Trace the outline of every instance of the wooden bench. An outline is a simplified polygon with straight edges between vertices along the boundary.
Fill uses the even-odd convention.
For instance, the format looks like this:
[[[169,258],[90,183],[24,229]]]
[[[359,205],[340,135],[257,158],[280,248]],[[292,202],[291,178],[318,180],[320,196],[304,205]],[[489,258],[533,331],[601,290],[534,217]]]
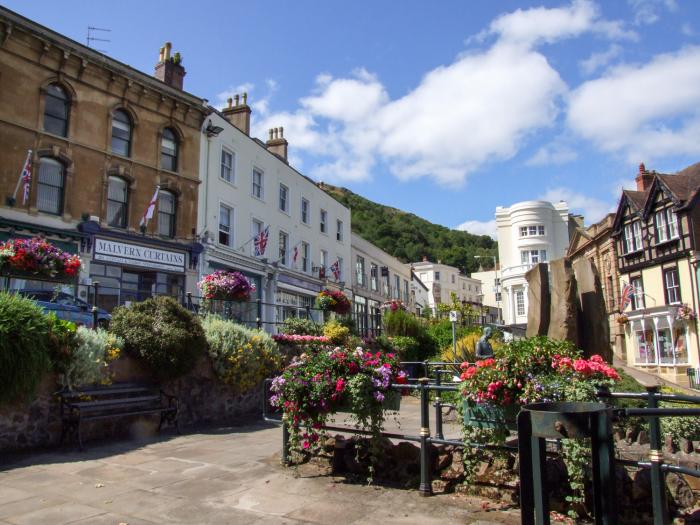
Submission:
[[[61,445],[69,432],[75,433],[81,450],[84,450],[81,432],[81,422],[103,419],[112,419],[125,416],[152,414],[160,414],[160,420],[158,430],[162,428],[164,421],[174,425],[178,433],[180,433],[178,418],[178,401],[176,397],[166,394],[157,386],[128,383],[118,383],[113,385],[99,386],[90,386],[73,389],[65,389],[57,392],[60,402],[60,413],[63,425],[60,441]]]

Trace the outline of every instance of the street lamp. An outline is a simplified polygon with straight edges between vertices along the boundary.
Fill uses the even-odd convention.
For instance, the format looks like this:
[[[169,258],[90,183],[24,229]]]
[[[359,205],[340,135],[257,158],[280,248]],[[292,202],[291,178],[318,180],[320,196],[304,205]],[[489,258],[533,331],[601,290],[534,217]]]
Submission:
[[[500,291],[501,287],[500,284],[500,280],[498,276],[498,261],[496,255],[484,256],[474,255],[474,259],[489,258],[493,258],[495,277],[495,291],[497,306],[498,324],[502,324],[501,313],[501,309],[500,302],[501,304],[500,295]]]

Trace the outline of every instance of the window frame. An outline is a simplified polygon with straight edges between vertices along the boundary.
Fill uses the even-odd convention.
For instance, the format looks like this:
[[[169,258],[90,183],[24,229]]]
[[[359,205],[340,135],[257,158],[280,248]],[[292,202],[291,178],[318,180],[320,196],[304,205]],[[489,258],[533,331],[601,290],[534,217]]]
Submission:
[[[116,228],[125,229],[128,227],[128,217],[129,185],[127,180],[122,177],[111,175],[108,177],[107,198],[107,222],[108,226]],[[118,201],[111,198],[110,195],[111,190],[110,186],[113,181],[118,181],[124,185],[124,201]],[[110,221],[110,208],[113,203],[124,208],[122,214],[123,219],[121,223],[118,224]]]
[[[645,304],[644,289],[643,281],[641,276],[634,277],[630,277],[630,286],[632,286],[633,292],[631,297],[631,301],[632,311],[643,309],[645,308]]]
[[[344,225],[342,220],[340,219],[336,219],[336,238],[337,242],[343,242],[343,227]]]
[[[325,235],[328,235],[327,226],[328,214],[327,210],[321,208],[319,214],[319,232]]]
[[[302,196],[301,200],[301,204],[300,217],[303,224],[310,225],[310,201]]]
[[[44,108],[42,126],[43,131],[61,137],[67,138],[69,134],[71,102],[71,97],[64,86],[57,82],[51,82],[46,88],[44,99]],[[64,111],[64,115],[49,113],[49,98],[59,101],[63,104]],[[63,123],[63,133],[58,133],[47,126],[47,117]],[[64,97],[59,97],[51,92],[52,88],[58,89]]]
[[[665,303],[668,305],[676,305],[682,303],[679,272],[677,267],[676,267],[663,270],[663,282]],[[674,281],[669,286],[669,277]],[[672,300],[672,295],[675,300]]]
[[[165,190],[160,190],[158,197],[158,216],[157,231],[160,236],[172,239],[176,237],[177,219],[177,197],[175,193],[167,189]],[[172,212],[165,212],[161,210],[161,199],[163,195],[169,196],[172,200]],[[167,223],[168,230],[167,233],[163,233],[161,221],[163,216],[167,216],[168,225]]]
[[[280,228],[278,235],[278,260],[280,264],[284,266],[288,266],[289,260],[288,254],[289,252],[290,240],[289,233],[281,229]],[[284,244],[282,241],[284,238]]]
[[[178,171],[180,156],[180,142],[179,137],[173,128],[167,127],[162,130],[160,144],[160,169],[171,172],[177,173]],[[165,140],[172,142],[173,146],[173,153],[166,152],[165,147],[166,149]],[[170,159],[170,166],[166,166],[165,159]],[[171,138],[165,135],[171,135]]]
[[[259,200],[264,201],[264,171],[256,167],[253,167],[251,175],[251,196]],[[259,175],[259,183],[256,183],[256,175]],[[256,193],[256,188],[258,189],[257,194]]]
[[[232,247],[234,238],[233,226],[235,222],[234,211],[234,207],[233,207],[220,201],[219,206],[218,228],[217,243],[221,246]],[[228,225],[226,226],[227,230],[222,230],[222,210],[228,210]],[[222,234],[229,236],[227,242],[221,242]]]
[[[520,289],[515,291],[516,315],[517,316],[521,317],[525,315],[525,301],[524,290]]]
[[[379,268],[378,263],[370,262],[370,290],[375,292],[379,291],[378,281],[379,275]]]
[[[358,285],[362,287],[366,287],[365,278],[365,258],[360,255],[356,255],[356,281]]]
[[[302,270],[304,273],[308,273],[310,271],[311,265],[309,264],[311,251],[310,245],[308,242],[302,241],[301,244],[301,248]]]
[[[252,216],[251,221],[251,240],[250,244],[251,248],[251,255],[255,257],[255,239],[265,227],[264,222]],[[268,241],[269,244],[269,238]]]
[[[282,183],[279,183],[279,195],[278,210],[288,215],[289,215],[289,209],[290,191],[288,186]]]
[[[66,174],[66,167],[60,160],[53,157],[41,157],[39,160],[39,165],[37,175],[37,185],[36,189],[37,193],[36,200],[36,207],[40,212],[58,216],[63,215],[64,209],[65,194]],[[61,184],[62,185],[58,186],[41,181],[41,165],[45,162],[56,165],[60,168]],[[58,194],[57,211],[40,208],[40,196],[44,187],[59,189]]]
[[[235,168],[236,158],[236,153],[223,145],[221,149],[220,162],[220,171],[219,175],[220,179],[230,184],[235,185],[235,180],[236,172]],[[228,155],[230,158],[230,165],[226,165],[225,158]],[[228,178],[224,175],[226,170],[228,170]]]

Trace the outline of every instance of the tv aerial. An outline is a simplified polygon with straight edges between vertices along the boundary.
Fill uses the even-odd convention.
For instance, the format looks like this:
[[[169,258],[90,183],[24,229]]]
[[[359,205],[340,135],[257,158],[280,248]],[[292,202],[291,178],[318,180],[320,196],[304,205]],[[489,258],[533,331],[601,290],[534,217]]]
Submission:
[[[87,42],[87,46],[92,48],[102,53],[106,53],[106,50],[93,47],[93,42],[103,42],[108,43],[112,40],[95,36],[95,34],[105,36],[104,33],[111,32],[111,29],[101,28],[90,26],[88,26],[87,31],[87,36],[86,40]]]

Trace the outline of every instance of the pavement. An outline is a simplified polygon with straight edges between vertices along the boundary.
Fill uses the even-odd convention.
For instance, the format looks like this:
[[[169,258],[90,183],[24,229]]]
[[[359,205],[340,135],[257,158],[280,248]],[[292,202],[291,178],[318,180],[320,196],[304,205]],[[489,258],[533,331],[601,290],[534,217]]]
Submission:
[[[340,525],[347,524],[441,524],[516,524],[521,522],[517,511],[493,509],[494,505],[460,495],[419,496],[418,491],[349,483],[345,478],[325,475],[311,464],[294,469],[280,466],[281,429],[273,424],[253,422],[242,426],[197,430],[180,436],[164,435],[139,440],[88,442],[86,451],[58,449],[13,456],[0,456],[0,525],[50,524],[131,525],[162,524],[287,524],[306,523]],[[405,433],[413,433],[418,402],[409,398],[402,406],[400,424]],[[396,428],[397,423],[392,420],[386,426]]]

